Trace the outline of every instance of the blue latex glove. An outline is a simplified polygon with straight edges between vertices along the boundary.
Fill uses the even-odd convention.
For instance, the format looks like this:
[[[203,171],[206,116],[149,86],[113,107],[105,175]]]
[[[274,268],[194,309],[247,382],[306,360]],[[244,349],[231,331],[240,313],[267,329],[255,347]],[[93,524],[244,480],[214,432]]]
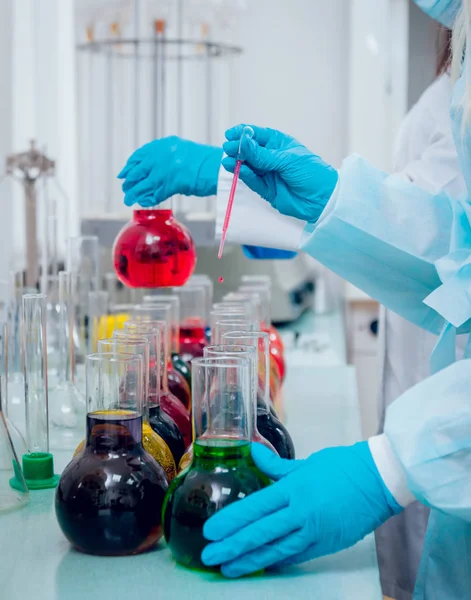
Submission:
[[[243,245],[242,250],[245,256],[250,259],[255,260],[289,260],[295,258],[298,254],[296,252],[271,248],[259,247],[260,246]]]
[[[360,442],[353,446],[328,448],[314,454],[305,460],[288,460],[280,458],[260,444],[252,444],[252,456],[257,466],[276,483],[263,490],[227,507],[210,518],[204,525],[204,536],[212,542],[203,550],[202,559],[207,566],[221,565],[221,572],[228,577],[237,577],[272,566],[286,566],[340,551],[353,545],[388,519],[402,510],[383,483],[366,442]]]
[[[278,131],[252,126],[255,135],[251,140],[245,136],[240,140],[245,125],[240,125],[226,131],[227,142],[222,146],[228,156],[223,159],[222,164],[230,172],[234,171],[240,143],[241,147],[241,157],[244,161],[240,171],[240,178],[247,186],[266,200],[280,213],[313,223],[317,221],[333,192],[338,180],[338,174],[336,170],[293,138]]]
[[[157,205],[175,194],[191,195],[203,197],[216,194],[219,170],[222,156],[222,149],[185,140],[175,136],[171,136],[153,141],[141,147],[131,155],[118,177],[125,180],[122,186],[125,195],[124,202],[128,207],[136,203],[144,207],[148,207]]]

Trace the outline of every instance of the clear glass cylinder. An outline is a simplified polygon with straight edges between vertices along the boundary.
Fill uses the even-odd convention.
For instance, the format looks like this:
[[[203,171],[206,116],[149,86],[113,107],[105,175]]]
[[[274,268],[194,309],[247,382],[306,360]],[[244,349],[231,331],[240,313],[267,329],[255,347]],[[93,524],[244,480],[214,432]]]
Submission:
[[[155,358],[156,362],[159,366],[159,373],[160,389],[163,393],[168,391],[168,366],[169,362],[168,339],[168,327],[166,321],[152,320],[144,320],[129,320],[124,323],[124,331],[136,335],[143,334],[147,332],[152,333],[158,333],[159,346],[159,350],[158,354]]]
[[[279,385],[279,380],[273,380],[274,372],[271,366],[270,357],[270,342],[268,333],[257,331],[252,332],[240,331],[223,334],[222,339],[223,344],[241,345],[246,344],[257,348],[258,356],[258,396],[256,401],[257,417],[257,427],[260,434],[271,443],[275,450],[282,458],[295,459],[295,449],[291,436],[279,419],[270,400],[271,395],[276,400],[280,390],[275,386]]]
[[[179,354],[180,344],[179,336],[180,328],[180,299],[178,295],[153,294],[144,296],[143,301],[143,306],[169,304],[171,308],[170,313],[171,339],[171,352]],[[159,317],[156,318],[160,321]]]
[[[205,358],[195,359],[192,364],[192,384],[194,404],[193,420],[196,444],[211,445],[229,445],[234,442],[249,442],[252,438],[251,397],[251,382],[250,359],[230,356],[222,360],[215,358]]]
[[[237,318],[231,316],[230,318],[217,321],[212,332],[211,337],[213,344],[216,345],[223,343],[223,334],[235,331],[246,331],[248,332],[256,330],[257,324],[249,320]]]
[[[131,317],[133,321],[162,321],[166,323],[165,340],[169,354],[172,342],[171,340],[172,336],[172,306],[170,302],[160,303],[156,302],[140,304],[134,306]]]
[[[26,442],[29,453],[49,453],[48,397],[47,352],[46,319],[47,301],[46,295],[38,294],[25,294],[23,298],[23,345],[26,413]]]
[[[190,287],[192,286],[201,287],[201,286],[205,288],[206,302],[206,313],[208,316],[213,302],[214,290],[214,286],[213,282],[209,276],[205,274],[194,274],[187,283],[185,287]]]
[[[265,438],[260,434],[257,424],[259,384],[258,350],[255,345],[232,344],[229,340],[228,344],[211,346],[205,347],[205,357],[216,358],[223,360],[227,357],[232,357],[247,358],[250,362],[251,392],[251,402],[252,434],[252,441],[263,444],[271,450],[276,452],[274,446]]]
[[[109,311],[109,295],[107,291],[90,291],[88,295],[88,303],[89,307],[88,312],[89,317],[88,326],[88,344],[90,353],[96,353],[98,341],[101,337],[101,332],[105,325]]]
[[[28,490],[20,465],[9,428],[3,411],[2,402],[3,395],[2,393],[4,377],[0,377],[0,382],[0,514],[9,512],[22,507],[28,502]]]
[[[88,296],[89,292],[99,291],[100,287],[99,264],[99,242],[97,236],[80,236],[67,239],[67,249],[66,270],[72,273],[77,279],[76,325],[78,334],[79,352],[78,357],[81,363],[88,350],[88,333],[89,303]]]
[[[268,328],[271,324],[271,291],[268,286],[256,285],[241,285],[238,289],[239,293],[252,295],[259,299],[260,305],[260,310],[261,326]],[[258,304],[257,299],[256,302]]]
[[[86,356],[86,388],[87,414],[99,413],[99,415],[104,417],[105,413],[116,414],[132,420],[143,415],[144,406],[143,383],[143,357],[138,355],[126,355],[114,353],[99,353]],[[138,430],[132,432],[136,443],[140,443],[142,435]]]

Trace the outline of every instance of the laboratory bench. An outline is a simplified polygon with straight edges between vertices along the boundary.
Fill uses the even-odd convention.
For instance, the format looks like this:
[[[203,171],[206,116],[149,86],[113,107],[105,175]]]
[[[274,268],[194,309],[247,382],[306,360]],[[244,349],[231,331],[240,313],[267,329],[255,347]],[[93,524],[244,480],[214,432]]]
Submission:
[[[242,597],[248,600],[303,599],[344,600],[380,600],[381,596],[373,535],[369,536],[354,547],[341,553],[277,572],[235,580],[226,580],[218,574],[190,571],[176,564],[162,541],[154,551],[139,556],[111,558],[86,555],[73,550],[59,529],[53,507],[54,490],[31,492],[29,504],[21,510],[0,516],[0,600],[80,600],[181,599],[221,600]],[[327,445],[350,444],[360,439],[361,431],[354,369],[345,363],[345,345],[341,338],[343,328],[341,314],[319,317],[309,314],[283,334],[288,343],[287,357],[288,369],[284,390],[285,421],[294,439],[298,457],[303,457]],[[70,456],[66,453],[56,453],[56,472],[64,467]],[[306,369],[310,353],[317,356]],[[291,336],[292,331],[298,331],[298,336]],[[303,341],[303,334],[310,336]]]

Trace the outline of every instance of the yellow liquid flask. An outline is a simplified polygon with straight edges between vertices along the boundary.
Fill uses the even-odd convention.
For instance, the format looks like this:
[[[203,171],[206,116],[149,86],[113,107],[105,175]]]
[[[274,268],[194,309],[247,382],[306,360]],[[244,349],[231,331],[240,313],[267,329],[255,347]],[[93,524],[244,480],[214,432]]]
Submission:
[[[193,419],[195,436],[192,461],[189,468],[178,476],[171,484],[165,498],[163,513],[165,539],[176,561],[190,568],[206,568],[201,561],[201,553],[208,542],[203,535],[203,526],[207,519],[222,508],[269,485],[269,479],[257,469],[251,457],[251,430],[252,424],[250,402],[250,360],[231,356],[224,359],[202,358],[192,360]]]
[[[87,436],[85,449],[79,455],[73,458],[62,474],[56,491],[55,508],[59,525],[67,539],[77,550],[95,555],[112,556],[137,554],[153,548],[161,538],[162,532],[161,510],[168,484],[164,469],[144,449],[142,443],[143,393],[142,356],[112,353],[90,354],[86,359]]]

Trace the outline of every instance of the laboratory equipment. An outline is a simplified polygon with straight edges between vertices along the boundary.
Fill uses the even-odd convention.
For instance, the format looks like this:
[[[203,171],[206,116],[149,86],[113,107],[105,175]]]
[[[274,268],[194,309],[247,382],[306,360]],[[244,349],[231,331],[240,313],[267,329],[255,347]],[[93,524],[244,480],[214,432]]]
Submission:
[[[234,331],[255,331],[257,328],[257,323],[246,319],[238,318],[232,316],[227,319],[222,319],[216,322],[214,328],[214,332],[211,337],[214,345],[221,345],[224,333],[228,333]]]
[[[222,344],[242,345],[242,344],[254,346],[257,350],[258,356],[258,377],[257,382],[258,386],[257,409],[257,426],[260,434],[272,444],[280,457],[290,459],[295,459],[295,450],[293,441],[288,431],[271,408],[270,393],[270,369],[269,336],[267,332],[251,332],[236,331],[229,333],[222,334]]]
[[[4,376],[0,376],[0,514],[8,512],[23,507],[28,501],[28,490],[6,421],[2,404],[4,384]]]
[[[148,303],[135,306],[131,314],[135,320],[149,320],[164,321],[166,324],[166,334],[165,338],[166,350],[166,354],[168,358],[167,371],[168,383],[170,392],[178,398],[188,410],[191,410],[191,392],[185,378],[173,365],[171,358],[172,336],[172,320],[173,310],[171,302],[161,303],[156,302],[154,303]]]
[[[109,297],[108,292],[99,290],[100,291],[90,291],[88,294],[88,313],[89,317],[88,328],[88,344],[90,353],[96,353],[98,342],[101,338],[100,334],[101,332],[102,324],[107,322],[109,311]]]
[[[59,313],[60,317],[59,336],[59,357],[60,361],[58,373],[58,382],[50,394],[51,447],[59,449],[74,449],[77,444],[77,436],[83,435],[83,425],[85,413],[85,398],[76,385],[75,378],[75,350],[74,337],[76,333],[75,313],[78,291],[76,287],[77,279],[72,273],[61,271],[59,275]]]
[[[29,490],[41,489],[55,487],[59,478],[54,472],[54,462],[53,457],[49,450],[48,389],[47,362],[46,312],[47,312],[46,296],[41,294],[27,294],[23,295],[22,314],[23,325],[22,338],[24,365],[26,420],[26,441],[28,453],[22,456],[23,473]]]
[[[195,435],[193,460],[190,467],[179,475],[171,484],[165,498],[163,513],[165,539],[176,561],[188,567],[204,568],[201,559],[201,552],[208,542],[203,535],[203,525],[209,517],[226,506],[268,485],[270,480],[254,466],[250,451],[251,444],[250,389],[251,385],[250,360],[228,356],[225,360],[206,358],[195,359],[192,364],[192,386],[194,403],[193,420]]]
[[[0,349],[1,353],[0,360],[0,367],[1,387],[0,391],[2,399],[1,409],[8,433],[17,457],[21,457],[27,453],[27,448],[23,433],[21,432],[20,427],[24,426],[24,384],[23,387],[23,397],[21,405],[23,409],[23,419],[21,419],[19,427],[17,427],[9,415],[9,400],[10,388],[8,384],[9,372],[9,348],[10,344],[9,327],[5,322],[2,327]]]
[[[212,279],[206,274],[194,274],[190,279],[186,285],[188,287],[194,286],[197,287],[204,287],[206,292],[206,317],[209,318],[209,314],[212,306],[214,294],[214,285]],[[206,336],[209,341],[210,331],[210,327],[208,322],[206,329]]]
[[[127,335],[121,335],[117,337],[98,341],[98,347],[99,353],[108,353],[137,355],[142,357],[143,365],[142,371],[143,379],[142,424],[142,443],[145,451],[149,453],[164,469],[169,482],[173,480],[176,475],[176,466],[174,457],[169,447],[165,441],[151,426],[149,422],[149,379],[150,357],[150,341],[144,338],[135,337],[129,334]]]
[[[189,413],[181,401],[174,395],[170,391],[168,385],[168,351],[166,322],[150,320],[148,321],[127,321],[125,324],[125,329],[135,335],[140,335],[149,332],[160,331],[160,351],[156,359],[160,360],[160,401],[162,410],[174,420],[178,427],[183,437],[185,448],[191,443],[192,439],[191,419]],[[152,408],[150,411],[150,421],[152,425]]]
[[[66,270],[70,272],[77,280],[77,299],[75,308],[76,314],[76,361],[83,364],[85,355],[89,352],[89,322],[90,318],[89,309],[89,293],[99,291],[100,289],[99,256],[100,258],[98,237],[94,236],[81,236],[77,237],[72,237],[67,239],[67,249]]]
[[[151,294],[153,295],[144,296],[143,301],[143,305],[155,303],[166,303],[170,304],[171,308],[171,360],[173,368],[183,376],[189,387],[191,387],[191,373],[189,364],[184,361],[180,355],[180,299],[178,295]]]
[[[142,327],[139,332],[124,330],[117,330],[113,333],[113,337],[119,340],[126,340],[131,336],[135,336],[149,341],[149,365],[148,404],[149,422],[152,428],[165,442],[169,448],[174,459],[175,465],[179,462],[185,450],[185,444],[181,433],[174,419],[161,409],[160,396],[161,367],[160,354],[160,347],[161,331],[156,327],[152,329],[147,327],[143,332]]]
[[[207,344],[206,329],[208,324],[207,303],[208,288],[202,284],[193,284],[193,283],[174,290],[174,293],[178,294],[180,298],[180,344],[181,356],[186,362],[190,362],[193,358],[203,356],[203,347]]]
[[[285,376],[286,368],[286,364],[284,358],[284,346],[279,333],[271,324],[271,314],[270,310],[271,302],[271,294],[270,287],[266,285],[248,285],[244,284],[239,287],[239,293],[252,295],[260,299],[261,321],[261,330],[269,332],[270,346],[270,352],[278,367],[282,382]]]
[[[6,160],[6,172],[22,182],[25,196],[25,217],[26,263],[26,278],[25,283],[27,287],[36,288],[39,282],[38,247],[37,222],[37,183],[39,179],[53,176],[55,171],[55,162],[37,150],[35,142],[31,141],[29,151],[8,156]]]
[[[196,264],[196,250],[192,239],[187,229],[174,218],[172,210],[168,209],[140,209],[133,211],[133,218],[119,233],[113,247],[114,267],[119,280],[129,287],[142,288],[149,288],[179,286],[184,285],[193,272]]]
[[[230,221],[231,214],[241,166],[243,161],[242,150],[242,143],[243,139],[252,139],[254,135],[254,130],[249,126],[245,126],[240,137],[238,152],[237,152],[235,168],[225,216],[222,228],[222,234],[218,254],[219,260],[222,256],[226,237]]]
[[[260,371],[257,344],[258,341],[255,336],[246,339],[242,336],[243,343],[233,342],[231,333],[226,342],[225,335],[223,339],[224,344],[220,345],[207,346],[204,351],[204,357],[223,359],[228,356],[244,358],[250,360],[251,394],[251,398],[250,402],[252,422],[252,434],[251,441],[263,444],[275,453],[279,452],[270,440],[260,433],[258,426],[258,405],[265,401],[258,396],[262,396],[262,390],[259,391],[259,378],[262,382],[264,378],[264,373]],[[263,404],[264,408],[267,405]]]
[[[86,553],[102,555],[127,555],[143,552],[155,546],[162,536],[161,508],[168,485],[164,470],[142,447],[142,405],[143,397],[142,356],[107,353],[86,356],[87,439],[85,449],[71,461],[62,474],[55,496],[55,509],[59,525],[70,543],[77,549]]]

